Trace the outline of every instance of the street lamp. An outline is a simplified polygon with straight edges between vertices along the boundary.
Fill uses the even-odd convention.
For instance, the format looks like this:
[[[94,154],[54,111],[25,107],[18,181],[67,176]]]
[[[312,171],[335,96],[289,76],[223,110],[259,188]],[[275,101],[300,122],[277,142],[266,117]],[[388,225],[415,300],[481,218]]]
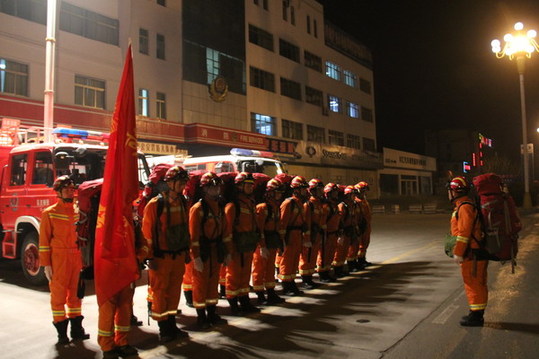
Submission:
[[[491,42],[492,50],[496,55],[497,58],[509,57],[510,60],[516,59],[520,82],[521,109],[522,131],[522,141],[524,172],[524,189],[523,208],[531,208],[531,201],[529,179],[529,166],[527,146],[527,130],[526,117],[525,96],[524,81],[525,59],[531,58],[531,54],[535,51],[539,52],[539,46],[534,38],[538,35],[535,30],[529,30],[525,33],[524,26],[521,22],[517,22],[514,26],[515,34],[508,33],[504,37],[504,45],[502,49],[500,41],[496,39]]]

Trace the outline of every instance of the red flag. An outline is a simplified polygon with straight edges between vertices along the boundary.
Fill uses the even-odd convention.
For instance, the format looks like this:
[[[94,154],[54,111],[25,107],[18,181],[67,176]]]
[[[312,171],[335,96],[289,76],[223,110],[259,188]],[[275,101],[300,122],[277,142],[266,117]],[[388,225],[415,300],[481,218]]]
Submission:
[[[95,288],[99,306],[105,302],[125,287],[139,278],[139,272],[136,260],[132,203],[138,196],[138,170],[134,88],[131,44],[128,49],[111,125],[110,137],[105,166],[104,177],[96,228],[96,237],[94,263],[95,277]]]

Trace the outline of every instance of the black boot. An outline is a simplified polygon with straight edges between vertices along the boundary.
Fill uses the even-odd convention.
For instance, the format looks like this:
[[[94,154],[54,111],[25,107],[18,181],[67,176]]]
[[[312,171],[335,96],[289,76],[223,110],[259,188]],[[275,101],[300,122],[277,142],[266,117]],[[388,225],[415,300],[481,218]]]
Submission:
[[[222,284],[219,284],[219,294],[220,298],[226,298],[226,286]]]
[[[267,300],[265,296],[264,291],[256,291],[257,299],[257,304],[259,305],[263,305],[267,304]]]
[[[176,323],[176,319],[175,315],[169,315],[168,318],[169,325],[171,329],[171,332],[174,333],[175,338],[185,338],[189,337],[189,334],[185,331],[184,331],[177,327]]]
[[[268,305],[272,305],[279,304],[285,302],[285,300],[277,295],[274,288],[268,288],[267,291],[267,303]]]
[[[111,349],[113,350],[105,351],[103,353],[103,359],[118,359],[121,357],[116,349]]]
[[[345,274],[343,272],[343,266],[335,266],[334,269],[335,277],[337,278],[341,278],[345,276]]]
[[[480,327],[484,325],[484,310],[479,310],[475,311],[470,311],[468,315],[462,318],[463,319],[459,322],[461,326],[474,327]]]
[[[198,308],[196,309],[197,315],[197,329],[202,330],[206,330],[210,328],[210,324],[206,315],[206,311],[205,308]]]
[[[357,264],[359,269],[361,270],[365,269],[365,268],[367,265],[366,259],[364,257],[360,257],[359,259],[358,257]]]
[[[228,300],[231,312],[231,315],[235,316],[239,316],[243,315],[243,313],[240,309],[238,303],[238,298],[236,297],[228,299]]]
[[[82,320],[85,318],[82,316],[78,316],[74,318],[69,318],[70,324],[71,324],[71,328],[70,333],[73,340],[85,340],[90,338],[90,335],[85,333],[85,331],[83,327],[82,326]]]
[[[212,326],[223,325],[228,323],[226,319],[221,318],[216,312],[216,305],[209,305],[206,307],[207,313],[207,317],[209,322]]]
[[[356,272],[360,270],[360,267],[357,259],[355,260],[346,261],[348,266],[349,272]]]
[[[138,327],[143,325],[143,322],[138,320],[138,318],[134,315],[132,313],[130,321],[131,326],[136,326]]]
[[[328,271],[322,271],[324,272],[319,272],[319,274],[320,282],[324,283],[335,282],[336,280],[336,279],[330,276],[330,272]]]
[[[239,296],[239,300],[241,308],[241,310],[245,313],[259,313],[260,309],[256,307],[251,304],[250,299],[248,295],[241,295],[243,296]]]
[[[160,343],[164,343],[172,341],[175,339],[175,332],[173,328],[171,328],[169,321],[166,319],[157,322],[159,329],[159,341]]]
[[[303,282],[302,285],[303,288],[308,290],[317,288],[319,286],[313,280],[313,276],[311,275],[305,275],[301,277]]]
[[[70,340],[69,339],[67,335],[67,329],[69,321],[70,320],[66,319],[65,320],[58,322],[53,322],[53,324],[57,330],[58,338],[57,344],[59,345],[63,345],[68,344]]]
[[[189,290],[190,291],[185,290],[184,292],[184,296],[186,301],[186,305],[191,308],[193,308],[193,292]]]
[[[134,347],[128,344],[126,345],[120,346],[116,348],[116,351],[119,356],[123,358],[125,357],[138,355],[138,350]]]

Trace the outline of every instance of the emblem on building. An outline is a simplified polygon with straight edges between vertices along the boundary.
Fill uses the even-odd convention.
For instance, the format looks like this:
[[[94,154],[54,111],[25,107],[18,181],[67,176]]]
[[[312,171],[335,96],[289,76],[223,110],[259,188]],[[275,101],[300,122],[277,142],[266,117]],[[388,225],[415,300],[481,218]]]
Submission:
[[[225,78],[221,76],[218,76],[208,85],[209,87],[210,98],[216,102],[220,102],[224,101],[226,96],[227,96],[228,90],[228,84]]]

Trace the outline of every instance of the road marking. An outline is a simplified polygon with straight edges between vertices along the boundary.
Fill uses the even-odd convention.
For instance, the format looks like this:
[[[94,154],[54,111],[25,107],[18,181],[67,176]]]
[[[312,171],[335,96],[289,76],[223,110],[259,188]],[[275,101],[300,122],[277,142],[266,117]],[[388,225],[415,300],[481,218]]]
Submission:
[[[461,292],[453,301],[453,302],[444,309],[432,322],[434,324],[441,324],[441,325],[445,324],[447,320],[451,317],[456,310],[460,308],[460,305],[456,304],[457,301],[460,301],[462,296],[463,296],[464,292]]]
[[[397,256],[384,261],[380,264],[388,264],[396,262],[404,258],[416,253],[432,247],[436,245],[436,246],[440,245],[440,241],[433,241],[428,244],[424,246],[414,249],[404,253]]]

